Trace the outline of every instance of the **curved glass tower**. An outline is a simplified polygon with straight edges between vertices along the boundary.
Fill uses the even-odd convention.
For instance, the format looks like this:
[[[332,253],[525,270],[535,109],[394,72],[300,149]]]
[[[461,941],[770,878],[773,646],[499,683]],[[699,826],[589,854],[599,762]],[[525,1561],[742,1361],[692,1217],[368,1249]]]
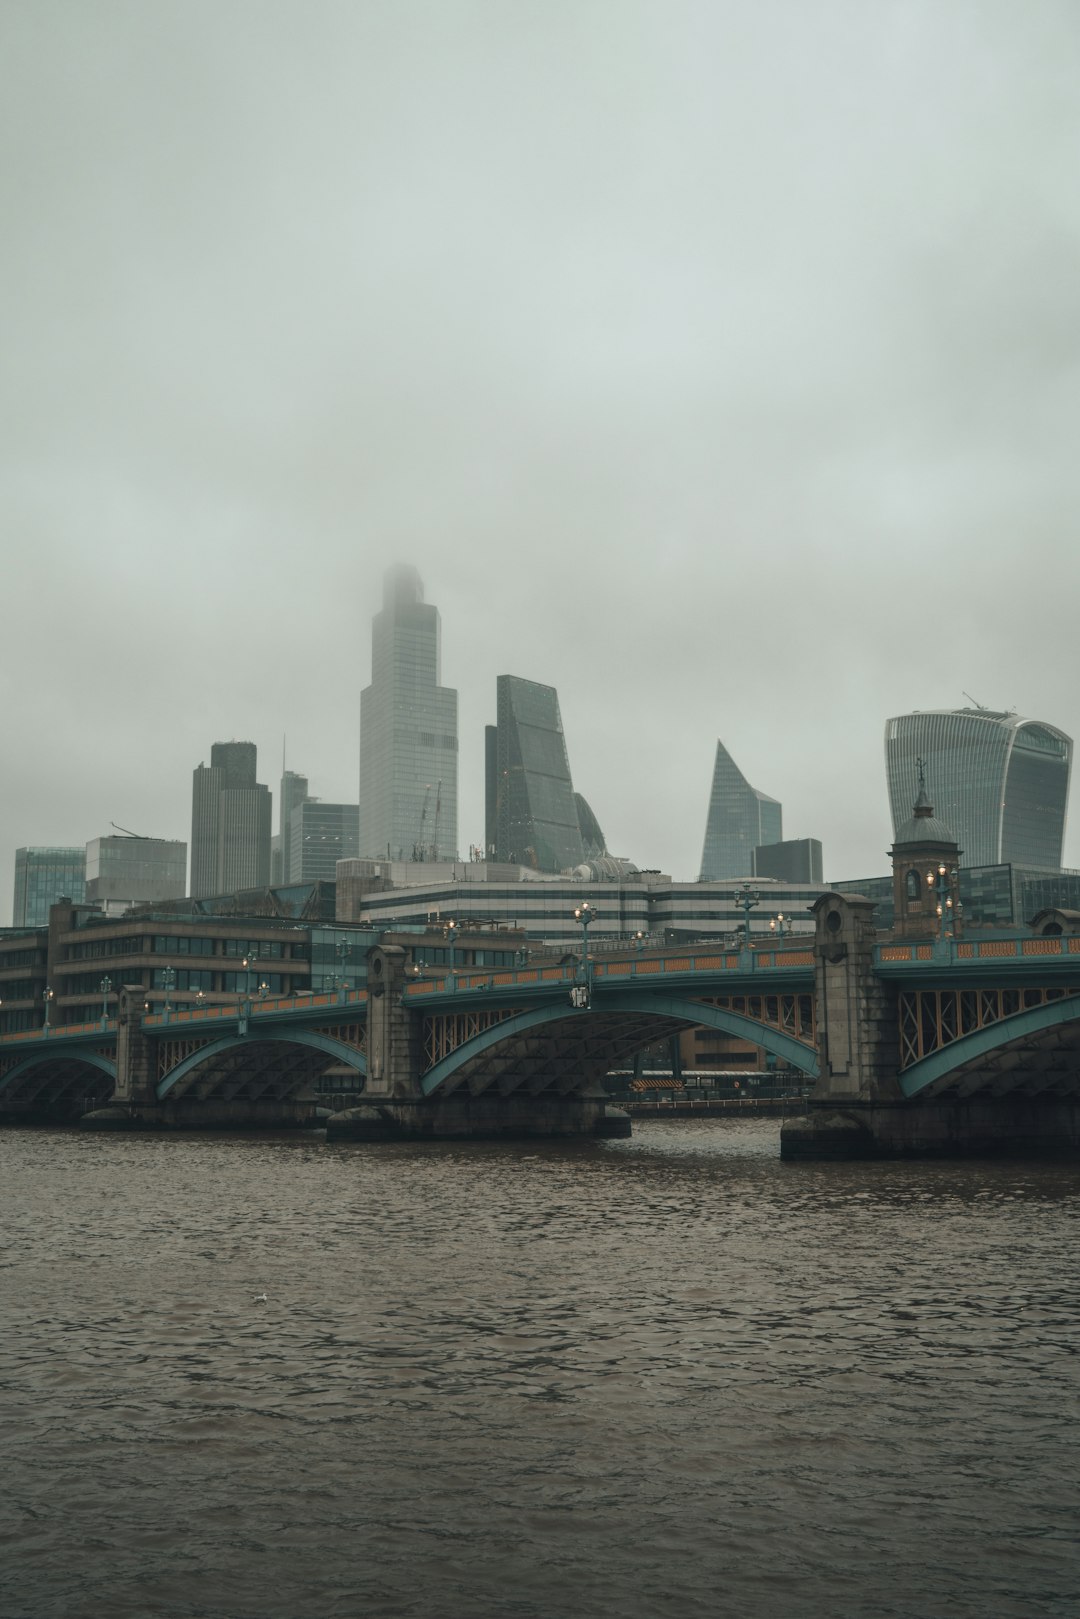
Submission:
[[[915,713],[888,719],[885,734],[885,758],[893,833],[906,820],[919,789],[919,759],[924,760],[926,777],[937,813],[955,832],[965,867],[1011,863],[1051,870],[1061,869],[1073,740],[1055,727],[1007,713],[969,708]]]

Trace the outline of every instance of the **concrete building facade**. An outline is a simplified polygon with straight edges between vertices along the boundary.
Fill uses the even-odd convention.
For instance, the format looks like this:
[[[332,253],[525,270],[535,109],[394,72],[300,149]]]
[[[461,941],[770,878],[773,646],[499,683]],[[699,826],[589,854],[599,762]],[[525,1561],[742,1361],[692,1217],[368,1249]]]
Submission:
[[[271,795],[269,789],[256,781],[256,745],[249,742],[214,743],[209,767],[202,763],[193,772],[190,894],[200,898],[269,884],[271,873]]]

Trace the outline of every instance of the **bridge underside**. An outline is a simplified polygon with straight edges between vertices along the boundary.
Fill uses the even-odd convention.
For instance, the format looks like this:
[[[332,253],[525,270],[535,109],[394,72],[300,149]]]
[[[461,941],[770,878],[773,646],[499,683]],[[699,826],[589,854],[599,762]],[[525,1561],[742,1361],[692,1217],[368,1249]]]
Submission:
[[[173,1110],[199,1102],[258,1103],[286,1101],[310,1090],[329,1069],[341,1067],[342,1057],[335,1058],[323,1049],[284,1040],[246,1039],[236,1041],[199,1059],[197,1055],[158,1082],[158,1101]],[[355,1083],[359,1088],[360,1078],[354,1068]]]
[[[64,1054],[48,1056],[21,1064],[7,1076],[0,1093],[0,1116],[64,1119],[76,1118],[89,1109],[107,1104],[115,1090],[115,1070],[111,1064],[78,1055]]]
[[[680,1019],[649,1014],[635,1017],[622,1013],[594,1013],[584,1025],[580,1013],[511,1034],[471,1056],[463,1052],[461,1063],[439,1085],[439,1095],[446,1098],[463,1089],[475,1098],[491,1090],[505,1097],[518,1092],[535,1097],[547,1093],[559,1096],[594,1088],[610,1070],[647,1046],[678,1033],[684,1025]]]
[[[1027,1097],[1080,1098],[1080,1028],[1075,1024],[1061,1024],[1019,1037],[986,1050],[919,1085],[916,1068],[901,1076],[905,1093],[923,1100],[942,1097],[964,1100],[970,1097],[989,1099],[1017,1095]]]

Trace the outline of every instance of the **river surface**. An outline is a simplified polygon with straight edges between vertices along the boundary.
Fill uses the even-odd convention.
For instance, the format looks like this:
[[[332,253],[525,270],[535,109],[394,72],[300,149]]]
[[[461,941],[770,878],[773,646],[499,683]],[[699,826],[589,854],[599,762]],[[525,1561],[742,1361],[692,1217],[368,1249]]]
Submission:
[[[632,1619],[642,1616],[782,1619],[1073,1619],[1080,1613],[1079,1186],[1075,1168],[1044,1164],[780,1164],[778,1120],[642,1123],[631,1141],[575,1144],[328,1145],[322,1137],[112,1136],[15,1129],[0,1134],[0,1613],[10,1619]]]

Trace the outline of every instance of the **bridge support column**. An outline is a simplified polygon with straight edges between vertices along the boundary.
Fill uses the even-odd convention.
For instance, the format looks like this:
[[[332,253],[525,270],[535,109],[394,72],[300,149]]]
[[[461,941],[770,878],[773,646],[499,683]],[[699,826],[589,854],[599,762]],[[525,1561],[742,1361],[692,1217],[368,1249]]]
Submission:
[[[156,1117],[158,1110],[156,1092],[156,1060],[153,1045],[143,1029],[144,991],[141,986],[124,985],[120,988],[117,1012],[116,1083],[111,1104],[84,1115],[80,1122],[82,1128],[94,1130],[119,1130],[135,1128]]]
[[[899,1048],[895,994],[879,979],[874,969],[874,903],[862,897],[829,892],[815,903],[815,990],[818,1039],[819,1074],[804,1117],[787,1121],[782,1130],[781,1151],[784,1158],[838,1158],[875,1156],[879,1152],[874,1122],[881,1109],[904,1102],[897,1077]]]
[[[418,1080],[423,1068],[423,1016],[404,1001],[406,953],[400,946],[378,946],[368,953],[368,981],[367,1071],[363,1104],[332,1115],[326,1122],[328,1139],[388,1140],[422,1132],[408,1128],[409,1121],[428,1111]]]

